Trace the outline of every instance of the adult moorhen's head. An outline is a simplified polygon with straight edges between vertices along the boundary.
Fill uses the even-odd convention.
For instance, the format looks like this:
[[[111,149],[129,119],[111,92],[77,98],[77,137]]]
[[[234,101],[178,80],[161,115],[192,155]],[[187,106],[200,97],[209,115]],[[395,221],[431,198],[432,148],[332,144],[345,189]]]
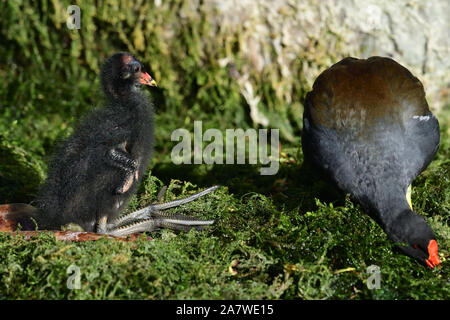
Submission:
[[[141,62],[136,59],[134,55],[124,52],[119,52],[107,59],[102,68],[101,75],[101,81],[103,89],[108,98],[112,100],[120,100],[138,91],[141,85],[157,86],[156,81],[146,72],[144,67]]]
[[[441,263],[438,254],[438,245],[434,234],[431,228],[420,215],[411,210],[405,210],[400,214],[396,218],[386,229],[388,235],[393,241],[405,243],[407,245],[400,245],[396,248],[401,252],[415,259],[424,265],[427,265],[431,268],[433,268]]]

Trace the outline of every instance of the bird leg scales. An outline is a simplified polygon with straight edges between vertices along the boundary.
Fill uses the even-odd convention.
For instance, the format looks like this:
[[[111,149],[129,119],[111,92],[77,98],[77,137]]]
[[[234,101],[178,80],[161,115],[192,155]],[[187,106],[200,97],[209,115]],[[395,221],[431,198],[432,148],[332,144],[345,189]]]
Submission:
[[[216,190],[220,186],[213,186],[191,196],[181,199],[161,204],[154,204],[116,219],[110,223],[106,223],[104,218],[99,219],[97,232],[110,235],[122,237],[139,232],[149,232],[165,228],[173,230],[189,230],[193,228],[199,230],[214,223],[214,220],[203,220],[193,217],[177,214],[168,214],[161,211],[188,203]]]
[[[131,187],[134,182],[138,180],[138,170],[139,162],[131,157],[129,153],[126,149],[126,142],[123,142],[116,147],[111,149],[108,151],[106,159],[109,164],[124,171],[127,174],[120,186],[116,188],[115,192],[118,194],[122,194],[128,191]]]

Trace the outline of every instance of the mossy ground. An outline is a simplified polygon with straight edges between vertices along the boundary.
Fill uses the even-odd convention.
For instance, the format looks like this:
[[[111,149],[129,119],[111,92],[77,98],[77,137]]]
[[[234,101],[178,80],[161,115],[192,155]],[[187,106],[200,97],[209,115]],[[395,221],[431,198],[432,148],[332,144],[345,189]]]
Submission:
[[[52,236],[45,234],[30,240],[0,232],[0,297],[8,299],[110,299],[292,299],[296,298],[315,299],[447,299],[449,295],[449,233],[448,218],[450,186],[449,176],[450,164],[449,160],[450,150],[448,141],[443,144],[435,162],[415,181],[412,198],[416,211],[423,214],[436,233],[440,247],[442,266],[432,271],[393,251],[393,246],[379,226],[349,200],[329,192],[331,188],[298,166],[302,163],[301,155],[295,147],[284,149],[285,162],[277,176],[262,178],[252,167],[228,166],[221,168],[196,168],[185,177],[181,173],[187,170],[171,170],[171,165],[156,164],[130,205],[129,211],[156,201],[162,185],[169,186],[163,199],[167,201],[187,195],[220,181],[224,187],[206,197],[171,211],[217,220],[216,224],[207,230],[175,233],[167,230],[150,233],[153,240],[142,239],[127,243],[104,239],[94,242],[77,243],[56,241]],[[73,263],[81,270],[81,290],[68,290],[66,283],[68,278],[67,269]],[[366,284],[368,278],[367,267],[373,264],[379,266],[381,273],[381,289],[369,290]]]
[[[78,35],[54,27],[53,20],[61,20],[53,6],[65,7],[66,3],[58,1],[46,2],[39,8],[28,7],[20,1],[0,3],[0,56],[5,57],[0,63],[0,151],[2,155],[0,193],[0,203],[15,201],[29,202],[44,174],[48,158],[56,141],[69,135],[77,118],[93,106],[101,104],[98,86],[98,61],[117,50],[133,51],[148,64],[160,87],[152,92],[156,107],[156,146],[149,174],[130,204],[129,211],[155,202],[162,187],[168,186],[163,201],[186,196],[214,184],[222,184],[222,188],[199,200],[171,211],[217,220],[216,224],[206,230],[175,233],[167,230],[151,233],[152,240],[141,239],[127,243],[105,239],[94,242],[73,243],[56,241],[50,234],[43,234],[30,240],[0,232],[0,299],[323,299],[447,299],[450,295],[450,226],[450,124],[448,106],[439,115],[441,126],[441,147],[433,162],[413,183],[412,199],[415,210],[424,216],[435,232],[439,242],[442,265],[432,271],[393,251],[394,247],[380,227],[355,204],[338,193],[303,166],[299,135],[301,131],[301,98],[308,89],[301,80],[296,81],[292,105],[280,100],[270,83],[264,81],[268,73],[252,76],[262,104],[276,116],[270,123],[270,127],[281,128],[281,160],[279,173],[274,176],[260,176],[258,166],[242,165],[174,165],[170,160],[170,151],[177,142],[170,141],[170,133],[177,128],[193,129],[193,120],[203,120],[203,128],[258,128],[249,115],[249,109],[229,71],[219,66],[218,58],[233,55],[238,69],[247,62],[239,59],[239,39],[234,35],[212,37],[204,18],[180,13],[187,9],[176,0],[163,8],[150,10],[152,24],[143,24],[144,31],[132,26],[135,8],[106,6],[100,10],[85,4],[82,24],[87,27]],[[374,264],[381,268],[381,288],[372,290],[367,288],[367,267]],[[74,264],[81,270],[81,289],[67,289],[68,267]],[[165,26],[170,26],[176,36],[172,42],[162,37]],[[113,32],[116,25],[121,25],[119,37]],[[138,40],[142,38],[152,46],[142,46]]]

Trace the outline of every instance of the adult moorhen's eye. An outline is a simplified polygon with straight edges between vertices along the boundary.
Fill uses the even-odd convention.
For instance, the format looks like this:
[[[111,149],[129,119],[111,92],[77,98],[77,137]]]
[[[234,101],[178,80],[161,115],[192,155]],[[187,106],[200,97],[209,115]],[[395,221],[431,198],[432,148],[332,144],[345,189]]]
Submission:
[[[134,65],[133,68],[133,70],[136,74],[139,70],[140,72],[140,66],[138,65]]]

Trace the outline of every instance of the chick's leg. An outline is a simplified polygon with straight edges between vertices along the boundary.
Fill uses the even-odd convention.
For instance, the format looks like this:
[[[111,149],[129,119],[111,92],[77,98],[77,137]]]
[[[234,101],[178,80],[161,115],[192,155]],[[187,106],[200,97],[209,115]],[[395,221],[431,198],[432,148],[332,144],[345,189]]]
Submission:
[[[214,220],[203,220],[193,217],[182,215],[167,214],[161,211],[182,205],[195,200],[216,190],[220,186],[214,186],[186,198],[181,199],[161,204],[154,204],[126,215],[118,218],[110,223],[106,223],[106,220],[100,218],[97,230],[102,233],[121,237],[140,232],[149,232],[164,228],[175,230],[189,230],[193,228],[199,230],[214,223]]]

